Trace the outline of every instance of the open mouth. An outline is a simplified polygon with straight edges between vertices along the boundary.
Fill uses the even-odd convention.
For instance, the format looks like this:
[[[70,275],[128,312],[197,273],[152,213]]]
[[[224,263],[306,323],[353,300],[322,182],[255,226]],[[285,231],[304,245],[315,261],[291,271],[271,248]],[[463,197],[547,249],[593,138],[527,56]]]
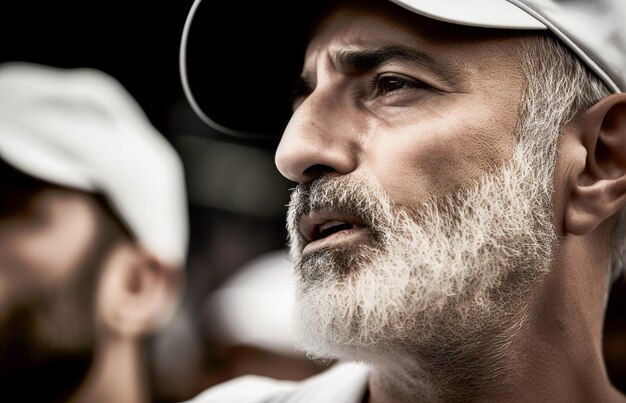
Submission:
[[[323,247],[330,247],[341,243],[352,242],[358,237],[370,232],[368,228],[361,219],[352,215],[337,211],[317,210],[309,213],[301,217],[299,225],[300,232],[306,243],[304,252]]]
[[[318,226],[317,235],[317,239],[322,239],[326,237],[341,231],[352,229],[354,225],[349,223],[337,220],[331,221]]]

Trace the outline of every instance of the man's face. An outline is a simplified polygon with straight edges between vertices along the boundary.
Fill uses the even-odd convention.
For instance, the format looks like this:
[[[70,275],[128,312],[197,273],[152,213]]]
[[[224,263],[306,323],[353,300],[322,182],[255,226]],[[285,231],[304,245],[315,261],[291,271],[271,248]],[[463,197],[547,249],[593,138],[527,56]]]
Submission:
[[[17,211],[9,206],[7,200],[1,200],[3,213],[0,217],[0,335],[0,383],[4,392],[9,395],[14,391],[34,398],[38,396],[52,402],[77,387],[84,377],[92,358],[95,337],[94,332],[93,302],[97,269],[94,265],[98,259],[95,246],[98,228],[97,204],[94,199],[81,193],[51,187],[32,197],[26,194],[21,202],[27,203]]]
[[[312,180],[305,170],[317,165],[330,167],[341,175],[359,175],[379,184],[396,203],[409,206],[476,182],[477,178],[493,167],[500,166],[510,158],[524,81],[516,58],[517,40],[489,35],[489,31],[457,27],[418,17],[393,5],[380,5],[380,10],[338,11],[325,19],[307,48],[302,76],[301,96],[296,99],[294,112],[277,152],[276,159],[279,170],[288,178],[301,183]]]
[[[546,271],[552,237],[550,202],[536,196],[542,184],[551,179],[528,169],[532,154],[516,143],[524,81],[517,54],[518,40],[501,33],[453,26],[428,20],[386,3],[373,8],[339,9],[323,19],[311,41],[305,55],[302,90],[276,155],[277,168],[287,177],[300,183],[292,197],[288,221],[292,251],[299,279],[297,323],[303,347],[318,356],[368,359],[372,354],[384,356],[396,347],[434,353],[479,333],[515,326],[529,286]]]

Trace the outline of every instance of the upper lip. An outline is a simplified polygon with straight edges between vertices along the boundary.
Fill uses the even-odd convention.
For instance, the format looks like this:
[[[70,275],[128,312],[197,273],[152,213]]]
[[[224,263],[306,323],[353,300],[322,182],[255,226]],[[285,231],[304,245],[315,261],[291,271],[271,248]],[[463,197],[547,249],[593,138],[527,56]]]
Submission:
[[[353,226],[363,226],[365,225],[362,220],[355,216],[341,211],[325,210],[315,210],[301,216],[299,223],[299,229],[300,233],[307,242],[307,244],[323,237],[320,230],[329,225],[333,227],[333,222],[336,222],[337,225],[346,224]]]

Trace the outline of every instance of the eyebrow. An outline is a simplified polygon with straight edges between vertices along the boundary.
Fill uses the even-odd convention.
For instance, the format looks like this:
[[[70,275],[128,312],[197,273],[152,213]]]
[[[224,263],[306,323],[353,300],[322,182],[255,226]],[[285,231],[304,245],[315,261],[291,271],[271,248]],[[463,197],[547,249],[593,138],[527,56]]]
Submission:
[[[392,62],[403,62],[424,67],[433,73],[439,78],[448,83],[455,83],[455,77],[461,73],[452,66],[438,62],[428,53],[407,47],[395,45],[369,49],[345,50],[340,51],[331,56],[334,65],[338,70],[351,75],[360,75],[371,71],[385,64]],[[315,81],[313,73],[309,71],[304,71],[302,75],[296,80],[293,93],[295,97],[308,94],[315,88]]]
[[[359,73],[369,71],[391,61],[399,61],[408,62],[421,65],[429,65],[433,63],[432,57],[426,53],[400,46],[389,46],[380,48],[357,50],[342,50],[333,55],[333,61],[335,65],[339,70],[344,70],[353,73]]]

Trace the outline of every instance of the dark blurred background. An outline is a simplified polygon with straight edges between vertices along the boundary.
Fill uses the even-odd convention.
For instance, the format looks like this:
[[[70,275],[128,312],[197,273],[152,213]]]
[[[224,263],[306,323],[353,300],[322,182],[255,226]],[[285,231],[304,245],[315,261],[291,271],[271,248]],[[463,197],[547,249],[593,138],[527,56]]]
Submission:
[[[164,134],[181,154],[187,172],[191,226],[191,243],[188,262],[188,281],[181,308],[162,336],[150,341],[154,400],[158,402],[172,402],[190,398],[212,384],[245,373],[261,373],[285,379],[298,379],[324,369],[283,348],[265,344],[227,342],[235,331],[225,335],[217,329],[236,325],[214,321],[218,304],[208,303],[213,292],[228,284],[242,268],[255,270],[254,262],[271,253],[284,254],[286,238],[284,226],[285,209],[291,184],[280,176],[273,165],[273,149],[256,147],[215,139],[215,134],[194,115],[183,96],[178,73],[178,46],[186,16],[192,0],[151,1],[141,0],[51,1],[35,0],[31,1],[3,1],[0,10],[0,61],[28,61],[62,67],[92,67],[102,70],[118,79],[141,105],[156,128]],[[617,387],[626,391],[626,281],[620,280],[613,288],[607,312],[605,346],[609,373]],[[269,323],[264,331],[269,334],[281,331],[282,323]],[[288,265],[285,259],[278,269],[278,276],[287,276]],[[264,316],[264,311],[254,311],[251,305],[250,315]]]

